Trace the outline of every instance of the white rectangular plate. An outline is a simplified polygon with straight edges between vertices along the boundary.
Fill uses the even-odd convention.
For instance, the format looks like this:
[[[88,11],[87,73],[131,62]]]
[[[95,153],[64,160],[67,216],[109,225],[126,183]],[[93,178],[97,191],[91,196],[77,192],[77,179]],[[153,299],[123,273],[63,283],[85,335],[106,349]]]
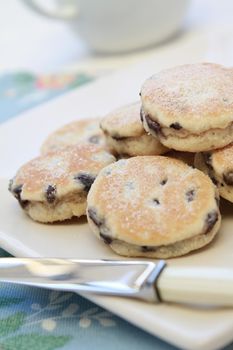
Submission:
[[[83,117],[101,115],[122,104],[136,100],[143,80],[157,70],[169,65],[165,58],[161,58],[159,63],[156,55],[157,61],[153,60],[100,80],[34,109],[0,126],[0,168],[2,180],[0,182],[0,245],[13,254],[20,257],[26,256],[81,258],[120,258],[105,245],[92,235],[84,219],[64,224],[45,225],[33,222],[22,212],[15,200],[7,191],[7,179],[11,178],[21,164],[37,154],[41,143],[50,131],[72,120]],[[169,342],[185,349],[217,349],[233,340],[233,309],[200,309],[176,305],[154,305],[137,301],[106,297],[90,297],[90,299],[147,331]],[[185,257],[169,260],[168,264],[187,266],[191,265],[208,266],[233,266],[233,232],[232,206],[225,204],[224,213],[224,218],[220,233],[213,243],[206,248]],[[182,63],[191,59],[183,54],[178,58],[174,55],[172,64]],[[193,60],[200,60],[200,54],[196,55],[192,54]]]

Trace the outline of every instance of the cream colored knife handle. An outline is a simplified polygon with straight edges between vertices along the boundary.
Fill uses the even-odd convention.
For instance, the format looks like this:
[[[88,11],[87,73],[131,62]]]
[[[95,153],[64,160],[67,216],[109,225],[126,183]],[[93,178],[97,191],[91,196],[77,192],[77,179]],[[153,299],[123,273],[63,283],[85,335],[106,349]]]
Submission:
[[[206,305],[227,306],[233,306],[233,268],[217,268],[195,267],[173,267],[168,265],[160,276],[157,282],[157,288],[162,301],[167,301],[171,302]]]

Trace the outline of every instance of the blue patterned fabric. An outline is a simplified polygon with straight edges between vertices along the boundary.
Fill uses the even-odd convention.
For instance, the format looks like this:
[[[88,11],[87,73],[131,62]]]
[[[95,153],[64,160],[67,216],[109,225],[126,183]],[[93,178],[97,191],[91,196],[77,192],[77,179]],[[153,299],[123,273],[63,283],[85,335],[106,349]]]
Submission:
[[[175,350],[176,348],[145,332],[79,296],[72,293],[64,293],[36,288],[1,283],[0,288],[0,349],[9,350],[51,350],[56,349],[71,350],[75,349],[96,350],[126,350],[130,349],[139,350]],[[93,79],[85,74],[79,76],[60,79],[56,77],[40,78],[28,73],[17,73],[0,76],[0,122],[16,115],[23,110],[49,99],[74,87],[87,82]],[[0,257],[11,256],[6,252],[0,249]],[[225,350],[233,349],[231,344]]]
[[[131,348],[136,350],[143,349],[149,350],[156,349],[172,350],[174,347],[168,345],[148,334],[132,326],[127,322],[73,293],[64,293],[28,287],[24,287],[7,284],[0,284],[0,348],[8,350],[26,350],[30,349],[41,350],[64,349],[64,350],[79,349],[109,349],[114,350]]]
[[[0,122],[4,121],[11,117],[15,116],[26,109],[33,107],[39,104],[64,93],[74,88],[84,84],[94,79],[90,75],[83,73],[75,74],[45,75],[37,76],[28,72],[17,72],[0,75]]]

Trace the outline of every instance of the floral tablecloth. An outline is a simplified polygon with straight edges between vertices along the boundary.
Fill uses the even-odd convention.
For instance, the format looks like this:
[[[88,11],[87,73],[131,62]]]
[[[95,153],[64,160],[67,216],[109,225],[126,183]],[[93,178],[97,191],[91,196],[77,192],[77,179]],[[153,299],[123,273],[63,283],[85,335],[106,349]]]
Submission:
[[[64,293],[36,288],[0,283],[0,350],[45,350],[62,349],[66,350],[81,349],[102,350],[106,349],[115,350],[141,349],[146,350],[171,350],[176,348],[141,330],[81,297],[72,293]],[[93,77],[87,74],[66,74],[38,76],[25,72],[17,72],[0,76],[0,122],[15,116],[20,112],[87,82],[91,81]],[[11,256],[6,252],[0,249],[0,257]],[[229,345],[225,350],[233,349],[233,345]]]

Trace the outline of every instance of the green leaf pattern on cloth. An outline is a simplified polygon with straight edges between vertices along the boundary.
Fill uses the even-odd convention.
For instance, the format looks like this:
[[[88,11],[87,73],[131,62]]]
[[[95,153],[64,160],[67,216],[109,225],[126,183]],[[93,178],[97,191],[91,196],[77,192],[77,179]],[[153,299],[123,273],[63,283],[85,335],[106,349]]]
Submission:
[[[69,339],[69,337],[65,336],[56,336],[48,335],[50,336],[35,334],[29,334],[25,335],[20,335],[10,338],[1,344],[1,348],[0,349],[5,350],[26,350],[30,349],[43,350],[53,350],[62,347],[66,344]]]
[[[0,319],[0,337],[8,336],[10,333],[14,332],[20,328],[23,324],[25,316],[25,313],[19,312],[3,319]]]
[[[1,317],[3,312],[0,313],[0,350],[26,350],[30,349],[43,350],[51,350],[61,348],[72,339],[72,335],[57,335],[53,332],[60,327],[59,323],[63,323],[66,321],[75,321],[76,327],[83,328],[89,328],[93,323],[97,323],[102,327],[114,327],[117,323],[112,319],[113,315],[106,311],[104,311],[98,307],[92,307],[81,311],[79,304],[75,303],[71,300],[74,295],[71,293],[63,293],[55,291],[48,291],[46,303],[43,304],[34,302],[30,304],[30,312],[15,312],[5,317]],[[9,297],[0,297],[0,309],[4,309],[13,307],[14,309],[25,301],[25,298]],[[37,333],[31,333],[32,326],[38,329]]]

